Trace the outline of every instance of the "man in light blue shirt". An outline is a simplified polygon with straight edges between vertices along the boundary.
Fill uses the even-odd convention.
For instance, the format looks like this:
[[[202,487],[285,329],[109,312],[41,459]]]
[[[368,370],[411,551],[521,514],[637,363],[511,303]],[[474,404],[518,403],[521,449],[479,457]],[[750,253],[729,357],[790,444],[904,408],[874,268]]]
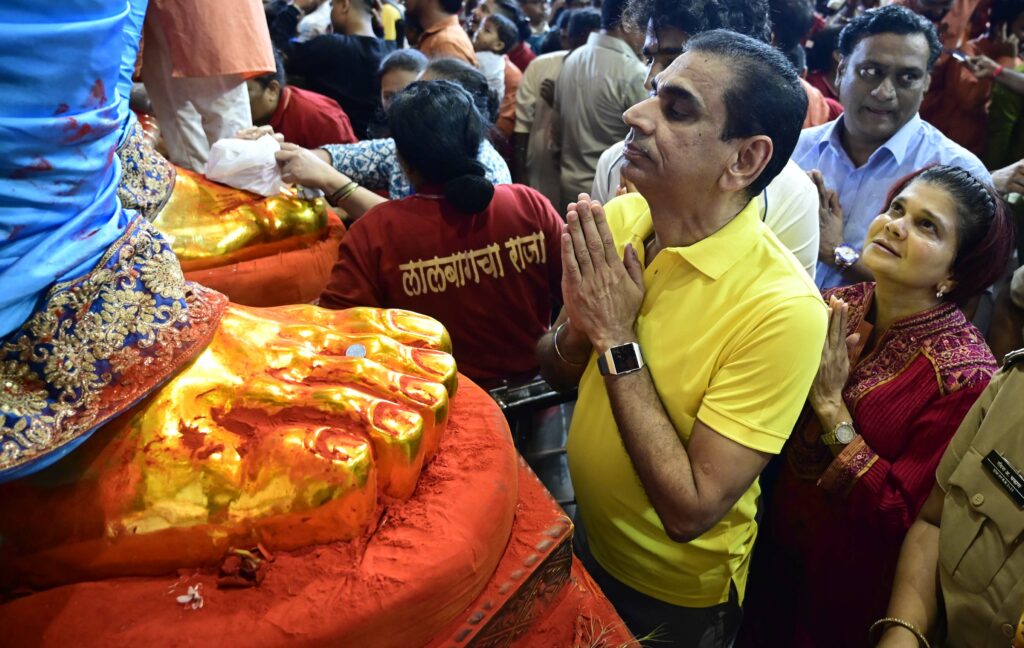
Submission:
[[[839,36],[842,58],[836,80],[845,112],[838,120],[803,131],[792,158],[803,170],[820,172],[811,176],[819,186],[821,227],[816,282],[822,290],[872,278],[858,259],[870,222],[889,207],[884,203],[890,188],[896,181],[918,169],[933,164],[961,166],[989,184],[992,178],[979,159],[920,118],[917,111],[930,82],[929,72],[942,49],[932,23],[903,7],[891,5],[867,12],[851,21]]]

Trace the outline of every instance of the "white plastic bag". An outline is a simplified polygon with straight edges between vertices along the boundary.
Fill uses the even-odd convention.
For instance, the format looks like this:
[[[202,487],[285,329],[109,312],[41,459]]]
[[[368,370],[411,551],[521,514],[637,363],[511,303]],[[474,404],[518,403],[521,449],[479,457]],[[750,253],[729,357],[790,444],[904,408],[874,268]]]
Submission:
[[[280,145],[273,136],[265,135],[256,140],[244,140],[232,138],[225,138],[218,141],[211,147],[205,174],[210,179],[236,188],[250,191],[266,196],[273,196],[279,194],[284,186],[274,154],[280,149]]]

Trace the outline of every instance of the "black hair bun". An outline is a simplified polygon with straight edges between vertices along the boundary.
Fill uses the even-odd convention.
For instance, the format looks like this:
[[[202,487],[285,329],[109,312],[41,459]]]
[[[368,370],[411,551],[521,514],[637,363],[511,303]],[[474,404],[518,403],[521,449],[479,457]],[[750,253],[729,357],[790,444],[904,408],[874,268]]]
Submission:
[[[460,210],[469,213],[476,213],[482,211],[488,206],[494,195],[494,186],[490,180],[485,177],[486,171],[483,166],[474,160],[462,172],[446,182],[443,187],[445,197]]]

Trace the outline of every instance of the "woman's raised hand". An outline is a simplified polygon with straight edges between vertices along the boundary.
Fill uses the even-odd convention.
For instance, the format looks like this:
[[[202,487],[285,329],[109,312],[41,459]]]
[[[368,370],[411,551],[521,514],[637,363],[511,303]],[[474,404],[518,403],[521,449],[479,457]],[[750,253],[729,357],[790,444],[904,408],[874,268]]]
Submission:
[[[842,391],[849,377],[850,369],[849,350],[859,342],[859,332],[848,336],[846,332],[849,318],[849,307],[844,301],[833,296],[829,302],[830,315],[829,324],[818,372],[812,384],[808,398],[811,405],[820,418],[826,417],[843,406]]]

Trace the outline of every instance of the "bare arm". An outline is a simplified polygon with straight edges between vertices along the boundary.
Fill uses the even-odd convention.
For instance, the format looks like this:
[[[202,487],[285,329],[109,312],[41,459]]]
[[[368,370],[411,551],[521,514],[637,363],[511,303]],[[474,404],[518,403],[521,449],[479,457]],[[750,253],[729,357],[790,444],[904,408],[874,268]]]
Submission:
[[[341,197],[336,195],[339,191],[352,183],[351,178],[333,168],[330,164],[329,154],[321,148],[313,151],[285,143],[276,155],[282,174],[282,178],[286,181],[321,190],[335,206],[341,207],[353,219],[360,217],[371,208],[386,201],[386,199],[361,186]]]
[[[1016,94],[1024,94],[1024,74],[1002,66],[996,61],[984,55],[969,58],[965,65],[971,73],[980,79],[991,79],[1005,86]]]
[[[640,372],[604,378],[612,409],[624,445],[643,486],[669,537],[678,542],[690,542],[706,532],[725,516],[767,464],[771,455],[747,448],[719,434],[699,420],[695,422],[688,444],[683,445],[657,394],[649,372],[646,368]]]
[[[940,618],[938,582],[939,527],[942,514],[944,494],[936,483],[915,522],[906,535],[901,549],[888,610],[886,616],[899,618],[912,624],[927,636],[934,631]],[[919,644],[914,634],[905,628],[891,625],[885,632],[877,645],[881,648],[916,648]]]

